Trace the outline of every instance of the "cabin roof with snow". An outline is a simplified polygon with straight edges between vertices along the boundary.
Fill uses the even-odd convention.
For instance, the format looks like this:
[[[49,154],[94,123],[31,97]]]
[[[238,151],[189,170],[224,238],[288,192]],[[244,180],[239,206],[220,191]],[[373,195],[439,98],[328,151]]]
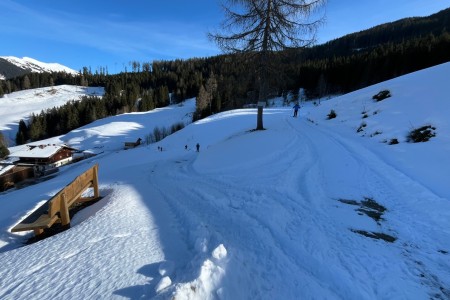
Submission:
[[[0,175],[2,175],[13,169],[16,166],[12,165],[4,165],[0,163]]]
[[[71,148],[66,145],[46,144],[42,144],[44,145],[27,145],[27,147],[12,153],[10,153],[9,157],[30,158],[49,158],[51,157],[63,149],[66,149],[75,151],[76,149]]]

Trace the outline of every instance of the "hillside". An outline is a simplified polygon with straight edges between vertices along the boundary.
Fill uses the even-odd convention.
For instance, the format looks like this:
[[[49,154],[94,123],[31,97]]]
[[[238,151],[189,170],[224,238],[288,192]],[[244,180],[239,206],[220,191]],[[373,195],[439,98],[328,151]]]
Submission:
[[[130,136],[143,136],[157,126],[185,119],[194,109],[194,101],[146,113],[131,113],[98,121],[65,135],[44,142],[53,143],[66,142],[85,149],[102,147],[103,152],[91,159],[61,169],[57,176],[39,184],[3,193],[0,199],[0,275],[2,279],[0,298],[5,299],[142,299],[381,299],[446,299],[450,297],[450,193],[448,189],[450,130],[447,75],[450,67],[447,63],[331,99],[318,106],[308,102],[300,109],[300,118],[293,118],[291,107],[265,108],[265,131],[253,132],[257,112],[252,108],[221,113],[191,124],[160,142],[124,151],[118,146]],[[22,246],[31,234],[10,234],[9,229],[36,206],[95,163],[99,163],[102,200],[76,214],[69,230],[31,245]],[[436,136],[426,143],[408,143],[405,138],[412,129],[425,124],[435,125]],[[392,97],[380,102],[372,101],[372,96],[385,89],[391,90]],[[400,144],[390,145],[384,141],[397,138]],[[338,116],[327,121],[331,108]],[[192,147],[198,142],[201,146],[199,154]],[[363,131],[357,132],[362,122],[367,123]]]
[[[100,87],[85,87],[64,85],[59,86],[26,90],[4,95],[0,100],[0,130],[7,140],[9,145],[15,145],[15,140],[20,119],[28,120],[31,114],[39,114],[43,110],[45,111],[54,107],[59,107],[70,101],[78,100],[84,96],[104,96],[104,88]]]
[[[401,19],[393,22],[383,24],[358,32],[351,33],[318,46],[311,48],[311,54],[306,54],[306,57],[317,59],[322,59],[333,55],[340,56],[344,56],[351,55],[358,52],[365,51],[369,51],[383,44],[395,44],[431,35],[438,36],[444,32],[449,30],[450,26],[450,8],[431,15],[423,17],[414,17]]]
[[[13,64],[6,60],[0,57],[0,80],[3,80],[15,77],[24,75],[28,73],[28,71],[21,68],[14,64]]]

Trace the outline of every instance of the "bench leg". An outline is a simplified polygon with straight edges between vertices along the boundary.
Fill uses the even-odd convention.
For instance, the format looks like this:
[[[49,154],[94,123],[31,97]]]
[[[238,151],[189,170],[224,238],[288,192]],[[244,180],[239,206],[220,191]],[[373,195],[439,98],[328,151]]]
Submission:
[[[45,231],[43,229],[40,228],[32,230],[34,231],[35,236],[37,236],[43,233]]]
[[[61,209],[60,214],[61,212],[61,224],[64,226],[70,224],[70,220],[69,209],[66,199],[65,194],[62,194],[61,199]]]
[[[98,184],[98,166],[97,163],[94,167],[93,178],[94,198],[99,198],[100,196]]]

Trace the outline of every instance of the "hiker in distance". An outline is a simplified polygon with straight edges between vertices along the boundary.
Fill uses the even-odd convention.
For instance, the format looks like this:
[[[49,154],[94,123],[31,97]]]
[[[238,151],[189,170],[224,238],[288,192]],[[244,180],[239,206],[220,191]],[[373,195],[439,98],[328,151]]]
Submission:
[[[298,113],[298,111],[300,107],[298,103],[297,102],[293,108],[294,109],[294,113],[293,117],[297,117]]]
[[[197,142],[196,147],[197,152],[199,152],[200,148],[199,142],[198,144]]]

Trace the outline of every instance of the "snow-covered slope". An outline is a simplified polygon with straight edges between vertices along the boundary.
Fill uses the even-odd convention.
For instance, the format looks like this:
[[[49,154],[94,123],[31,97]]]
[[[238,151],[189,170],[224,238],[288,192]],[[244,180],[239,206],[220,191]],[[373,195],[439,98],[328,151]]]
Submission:
[[[56,63],[47,63],[41,62],[32,58],[27,57],[19,58],[12,56],[0,56],[0,58],[8,62],[14,66],[24,71],[41,73],[44,72],[64,72],[75,75],[79,73],[74,70],[60,64]],[[0,77],[4,77],[0,79],[3,79],[14,76],[11,74],[7,73],[6,66],[4,71],[0,69]]]
[[[56,177],[36,185],[3,193],[0,198],[0,299],[363,299],[450,299],[450,193],[449,188],[450,111],[448,77],[450,64],[444,64],[329,100],[318,106],[307,103],[301,108],[299,118],[292,118],[292,108],[265,108],[264,131],[250,131],[256,126],[256,111],[252,109],[235,110],[215,115],[192,124],[156,144],[143,145],[131,150],[120,150],[119,143],[152,132],[154,128],[186,119],[195,108],[193,99],[181,105],[146,113],[134,113],[100,120],[63,136],[50,139],[49,143],[67,142],[86,149],[102,147],[103,153],[93,158],[61,169]],[[99,163],[102,200],[76,214],[69,230],[31,245],[21,245],[31,234],[12,234],[8,230],[37,205],[55,193],[94,163]],[[406,143],[405,138],[411,128],[428,123],[436,127],[436,136],[426,143]],[[379,103],[370,98],[383,89],[389,89],[393,96]],[[327,115],[332,108],[338,117],[327,121]],[[400,144],[390,145],[383,141],[397,138]],[[362,131],[356,132],[363,121],[367,124]],[[195,143],[200,143],[200,153],[195,151]]]
[[[14,145],[15,138],[19,122],[22,119],[27,120],[33,112],[37,114],[48,109],[61,106],[70,101],[74,100],[78,100],[83,96],[87,95],[96,96],[103,96],[104,92],[104,87],[87,87],[64,85],[42,88],[25,90],[4,95],[0,100],[0,129],[5,137],[8,139],[9,145]]]

